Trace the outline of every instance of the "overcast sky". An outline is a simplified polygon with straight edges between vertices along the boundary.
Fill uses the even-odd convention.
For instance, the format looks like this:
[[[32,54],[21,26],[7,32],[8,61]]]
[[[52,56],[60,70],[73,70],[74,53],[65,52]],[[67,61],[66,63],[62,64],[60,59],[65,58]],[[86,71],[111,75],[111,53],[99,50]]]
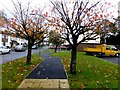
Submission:
[[[7,7],[11,12],[13,8],[13,6],[12,1],[10,0],[0,0],[0,10],[4,9],[6,13],[10,16],[11,15],[7,13],[9,12],[6,10]],[[39,4],[42,5],[47,5],[49,2],[49,0],[18,0],[24,3],[27,3],[29,1],[33,2],[31,3],[33,7],[34,6],[38,6]],[[118,15],[117,10],[118,12],[118,6],[117,8],[118,3],[120,0],[105,0],[106,1],[111,3],[112,4],[117,6],[113,8],[115,9],[112,9],[114,11],[114,16],[117,17]],[[92,1],[99,1],[97,0],[89,0]],[[17,0],[12,0],[15,1]],[[104,0],[101,0],[103,1],[104,1]],[[6,7],[6,8],[5,8],[5,7]],[[111,9],[110,9],[110,10],[111,10]]]

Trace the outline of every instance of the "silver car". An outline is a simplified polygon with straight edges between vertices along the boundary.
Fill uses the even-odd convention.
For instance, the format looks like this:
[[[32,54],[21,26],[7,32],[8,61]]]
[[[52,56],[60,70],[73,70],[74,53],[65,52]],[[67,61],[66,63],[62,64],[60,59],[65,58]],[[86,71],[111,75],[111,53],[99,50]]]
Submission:
[[[10,53],[10,49],[5,46],[0,46],[0,56],[1,54]]]
[[[15,47],[15,51],[25,51],[26,49],[27,48],[23,45],[18,45],[16,46]]]

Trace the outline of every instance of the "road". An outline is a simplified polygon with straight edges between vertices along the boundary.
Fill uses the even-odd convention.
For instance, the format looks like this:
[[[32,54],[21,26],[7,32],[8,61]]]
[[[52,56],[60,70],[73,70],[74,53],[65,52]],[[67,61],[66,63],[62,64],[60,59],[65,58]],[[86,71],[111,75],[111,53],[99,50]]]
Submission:
[[[2,64],[6,62],[8,62],[14,60],[18,58],[23,58],[21,57],[27,56],[27,50],[23,52],[15,52],[13,51],[9,54],[0,55],[0,64]],[[116,57],[98,57],[105,60],[106,60],[115,64],[119,64],[120,66],[120,58]],[[41,51],[46,49],[49,47],[41,47],[43,48],[34,49],[32,50],[32,54],[40,51],[41,53]]]
[[[3,63],[11,61],[16,59],[21,58],[25,56],[27,56],[27,49],[26,51],[20,52],[11,51],[11,53],[9,54],[0,55],[0,64],[4,64]],[[40,52],[48,48],[46,47],[41,47],[43,48],[34,49],[32,50],[32,54],[33,54],[40,51]]]
[[[117,57],[99,57],[99,58],[109,61],[107,62],[112,62],[112,63],[120,65],[120,56],[119,58]]]

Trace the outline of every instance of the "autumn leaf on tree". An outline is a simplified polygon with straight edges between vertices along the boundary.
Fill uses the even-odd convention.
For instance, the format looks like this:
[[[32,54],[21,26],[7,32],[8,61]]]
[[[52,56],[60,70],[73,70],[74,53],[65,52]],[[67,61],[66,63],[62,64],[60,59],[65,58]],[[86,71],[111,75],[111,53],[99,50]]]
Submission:
[[[5,27],[9,30],[8,34],[13,35],[17,37],[17,36],[21,38],[27,39],[28,41],[28,52],[27,57],[26,64],[30,64],[31,62],[31,57],[32,47],[33,45],[41,43],[48,34],[47,33],[48,27],[49,27],[47,23],[45,18],[48,16],[48,12],[44,13],[41,11],[44,11],[39,8],[36,8],[32,10],[30,7],[30,3],[28,1],[28,5],[27,3],[26,7],[23,6],[21,2],[17,1],[17,3],[16,3],[12,1],[15,8],[14,8],[15,10],[13,14],[14,17],[12,18],[6,19],[5,22]]]

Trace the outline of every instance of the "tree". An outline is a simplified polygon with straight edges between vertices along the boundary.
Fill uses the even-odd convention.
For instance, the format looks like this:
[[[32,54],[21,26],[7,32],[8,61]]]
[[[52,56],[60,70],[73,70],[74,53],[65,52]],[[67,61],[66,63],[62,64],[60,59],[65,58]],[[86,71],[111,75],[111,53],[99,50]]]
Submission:
[[[0,10],[0,18],[6,19],[5,18],[7,17],[4,11],[5,10]]]
[[[6,15],[4,11],[2,10],[0,10],[0,27],[3,27],[4,23],[5,18],[6,20]]]
[[[94,40],[99,37],[97,36],[99,35],[95,34],[96,25],[95,27],[97,21],[101,18],[103,17],[102,14],[101,9],[98,9],[102,7],[99,1],[95,3],[92,3],[88,1],[90,0],[84,1],[86,0],[78,0],[70,1],[68,2],[64,0],[65,1],[57,1],[51,2],[53,6],[52,11],[55,13],[53,14],[52,12],[54,26],[58,26],[62,28],[58,30],[62,31],[61,32],[61,38],[62,38],[68,41],[69,45],[70,45],[72,50],[71,51],[71,60],[70,69],[70,73],[74,74],[75,73],[76,75],[76,60],[77,54],[76,49],[78,45],[85,41],[92,40]]]
[[[23,7],[21,2],[14,3],[13,1],[13,3],[15,8],[15,10],[13,14],[14,17],[6,20],[5,25],[7,28],[7,32],[9,32],[9,34],[12,34],[18,37],[20,37],[28,40],[28,50],[26,64],[30,64],[31,62],[31,58],[32,46],[43,41],[43,40],[46,36],[47,34],[47,30],[48,26],[47,23],[44,18],[47,15],[42,12],[44,10],[37,9],[33,9],[33,11],[30,7],[30,3],[24,7]]]
[[[104,1],[100,6],[99,4],[100,8],[97,8],[101,11],[99,11],[100,15],[100,19],[99,17],[96,24],[96,33],[99,33],[100,37],[100,43],[102,44],[106,44],[106,37],[109,32],[116,32],[115,27],[112,31],[111,29],[113,28],[109,25],[112,23],[110,20],[114,21],[112,20],[114,20],[113,12],[115,12],[111,10],[110,12],[109,9],[112,9],[114,7],[111,3],[107,2]]]
[[[120,37],[120,33],[119,31],[117,35],[112,35],[109,37],[107,37],[107,44],[114,45],[120,45],[120,39],[119,41]]]
[[[115,27],[115,23],[113,23],[106,19],[105,19],[101,21],[99,21],[97,22],[96,27],[96,33],[98,33],[99,34],[101,39],[100,43],[103,44],[107,43],[106,42],[106,38],[110,36],[109,33],[113,33],[114,34],[118,31],[116,25]]]
[[[53,52],[57,52],[57,50],[58,46],[62,44],[63,42],[64,44],[64,40],[60,38],[62,36],[57,32],[51,31],[49,34],[49,42],[55,45],[55,51]]]

